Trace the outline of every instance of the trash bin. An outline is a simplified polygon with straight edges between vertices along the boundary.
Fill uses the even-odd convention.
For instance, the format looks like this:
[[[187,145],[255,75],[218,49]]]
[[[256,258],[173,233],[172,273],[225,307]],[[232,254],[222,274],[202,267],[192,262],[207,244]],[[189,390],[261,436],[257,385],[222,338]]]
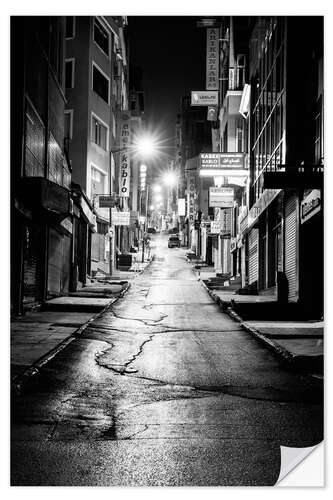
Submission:
[[[119,254],[117,257],[117,266],[119,270],[127,270],[131,268],[132,264],[132,255],[128,253],[122,253],[124,254]]]

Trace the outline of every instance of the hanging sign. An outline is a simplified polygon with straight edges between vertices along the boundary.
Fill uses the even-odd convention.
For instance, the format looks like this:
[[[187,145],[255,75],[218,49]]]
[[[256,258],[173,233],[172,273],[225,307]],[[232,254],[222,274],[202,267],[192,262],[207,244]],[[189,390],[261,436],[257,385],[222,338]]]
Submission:
[[[217,106],[208,106],[207,115],[207,121],[217,121]]]
[[[206,67],[206,90],[219,90],[219,28],[207,28],[207,44]]]
[[[209,207],[232,208],[234,204],[234,189],[230,187],[209,187]]]
[[[185,216],[186,212],[185,211],[185,198],[178,198],[178,216]]]
[[[211,106],[218,105],[218,91],[191,91],[191,105],[194,106]]]
[[[128,211],[121,212],[115,211],[116,212],[112,212],[112,224],[116,226],[129,226],[130,224],[130,212]]]
[[[244,176],[248,175],[248,171],[245,165],[245,153],[218,153],[200,153],[200,176]]]
[[[130,144],[130,112],[123,112],[121,116],[120,143],[120,149],[125,151],[120,151],[120,178],[119,195],[122,197],[129,197],[130,185],[130,156],[128,150],[126,150]]]

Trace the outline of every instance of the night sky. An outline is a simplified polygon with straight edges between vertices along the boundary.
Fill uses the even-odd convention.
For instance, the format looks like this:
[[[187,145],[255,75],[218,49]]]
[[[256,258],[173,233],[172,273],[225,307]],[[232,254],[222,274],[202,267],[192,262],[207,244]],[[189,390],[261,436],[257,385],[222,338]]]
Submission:
[[[143,89],[145,93],[145,123],[148,127],[155,128],[169,147],[166,151],[172,154],[173,141],[174,137],[177,112],[181,97],[187,94],[192,90],[205,90],[205,71],[206,29],[196,27],[196,22],[201,18],[189,16],[128,16],[128,25],[127,29],[129,44],[129,58],[133,64],[141,67],[143,71]]]

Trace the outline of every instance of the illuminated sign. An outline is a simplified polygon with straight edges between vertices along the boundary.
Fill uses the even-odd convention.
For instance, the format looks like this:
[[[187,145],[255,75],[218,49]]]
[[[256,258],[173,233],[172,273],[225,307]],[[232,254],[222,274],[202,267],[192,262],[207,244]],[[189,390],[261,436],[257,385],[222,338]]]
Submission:
[[[112,224],[116,226],[129,226],[130,224],[130,212],[128,211],[120,212],[116,211],[112,211]]]
[[[121,150],[125,150],[120,153],[120,178],[119,195],[122,197],[129,197],[130,187],[130,156],[127,149],[130,144],[130,113],[124,112],[121,117],[120,142]]]
[[[186,212],[185,211],[185,198],[178,198],[178,215],[181,216],[185,216]]]
[[[200,167],[199,176],[248,176],[248,171],[245,164],[245,153],[224,153],[217,152],[213,153],[200,153]]]
[[[194,106],[211,106],[218,105],[218,91],[192,91],[191,94],[191,105]]]
[[[232,208],[234,204],[234,189],[230,187],[209,187],[209,207]]]
[[[206,90],[219,90],[219,28],[207,28],[207,43],[206,66]]]

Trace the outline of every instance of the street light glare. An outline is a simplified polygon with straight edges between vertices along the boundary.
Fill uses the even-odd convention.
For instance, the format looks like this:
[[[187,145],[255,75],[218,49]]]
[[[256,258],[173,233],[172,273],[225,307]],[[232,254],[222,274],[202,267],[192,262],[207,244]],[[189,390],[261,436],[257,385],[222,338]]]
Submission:
[[[169,186],[171,186],[175,184],[177,180],[177,177],[175,173],[171,171],[166,173],[165,174],[163,177],[164,183]]]
[[[157,149],[157,145],[155,139],[152,137],[147,135],[147,136],[138,137],[135,142],[135,148],[140,155],[144,157],[150,157],[155,153]]]
[[[153,188],[153,192],[156,193],[160,193],[162,189],[163,188],[159,185],[154,185]]]

